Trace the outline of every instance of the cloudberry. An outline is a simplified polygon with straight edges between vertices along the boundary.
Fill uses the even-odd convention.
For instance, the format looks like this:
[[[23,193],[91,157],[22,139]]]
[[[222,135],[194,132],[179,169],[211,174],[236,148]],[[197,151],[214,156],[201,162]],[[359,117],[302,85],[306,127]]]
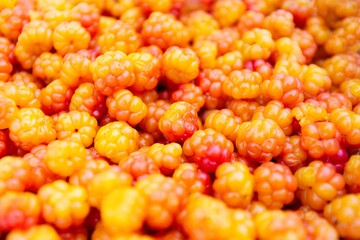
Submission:
[[[128,9],[121,15],[120,19],[123,23],[128,24],[134,28],[137,31],[141,30],[143,23],[146,19],[146,16],[142,8],[138,7],[135,7]]]
[[[326,71],[326,70],[313,64],[307,66],[306,67],[305,65],[300,76],[301,81],[303,82],[303,86],[305,98],[310,98],[315,96],[330,89],[332,84],[331,80]]]
[[[59,113],[59,112],[68,110],[70,102],[74,92],[74,89],[69,87],[62,82],[61,80],[57,79],[52,82],[45,87],[41,90],[40,99],[42,105],[42,109],[45,113],[50,115],[53,114]]]
[[[15,101],[16,105],[20,108],[40,108],[41,105],[39,99],[40,90],[35,87],[36,86],[31,86],[27,84],[23,84],[19,82],[14,82],[10,81],[12,82],[0,82],[0,94],[11,99]]]
[[[216,68],[220,69],[221,70],[226,74],[224,75],[229,75],[232,71],[237,70],[241,70],[243,67],[243,62],[242,57],[243,59],[241,52],[236,50],[237,51],[232,51],[225,54],[221,56],[216,59]]]
[[[119,90],[130,86],[134,84],[136,79],[134,71],[135,71],[133,63],[127,57],[123,52],[119,51],[109,51],[99,56],[90,66],[90,71],[92,74],[95,86],[102,94],[107,96],[112,94]]]
[[[156,89],[154,89],[154,90],[138,92],[134,92],[134,95],[140,97],[142,101],[146,104],[148,104],[157,101],[159,99],[159,95]]]
[[[29,163],[31,171],[31,176],[29,179],[30,185],[27,189],[34,192],[37,192],[39,188],[43,185],[55,181],[53,180],[58,180],[59,176],[51,171],[46,165],[44,161],[44,158],[47,152],[47,146],[42,144],[31,149],[31,151],[23,156],[23,159]]]
[[[116,118],[119,121],[123,121],[127,122],[131,126],[135,126],[145,117],[147,113],[147,109],[146,104],[141,101],[140,97],[134,96],[129,90],[123,89],[116,92],[110,96],[106,99],[106,103],[110,117]]]
[[[170,0],[162,0],[158,1],[152,0],[137,0],[138,4],[146,11],[151,12],[159,12],[168,13],[171,9],[172,5],[172,1]]]
[[[329,117],[327,112],[325,108],[321,106],[319,102],[315,101],[308,102],[307,100],[306,102],[301,102],[298,104],[292,110],[293,116],[294,114],[295,119],[299,121],[300,126],[305,126],[305,125],[314,123],[322,121],[327,121]]]
[[[213,31],[210,35],[208,35],[205,37],[203,37],[204,39],[209,40],[217,44],[218,54],[218,55],[222,55],[228,52],[235,50],[236,46],[236,43],[239,38],[239,33],[233,28],[224,28],[222,29]]]
[[[163,50],[162,49],[155,45],[151,45],[147,46],[144,46],[140,48],[139,48],[138,52],[143,53],[148,53],[152,54],[155,58],[161,59],[163,54]]]
[[[313,36],[309,33],[307,31],[296,28],[292,34],[291,37],[292,40],[297,42],[302,51],[302,53],[305,57],[306,58],[306,62],[309,63],[311,62],[317,50],[317,45],[315,41]],[[297,1],[301,1],[303,0],[299,0]]]
[[[327,203],[338,197],[342,195],[346,192],[345,187],[345,182],[344,178],[341,174],[337,173],[335,168],[332,164],[326,163],[319,161],[312,161],[307,167],[303,167],[299,169],[295,172],[295,176],[297,180],[298,184],[298,189],[296,194],[303,204],[304,205],[308,206],[314,210],[319,211],[323,210]]]
[[[135,151],[128,156],[123,159],[119,162],[119,168],[124,171],[132,175],[135,180],[137,180],[145,176],[150,175],[156,173],[160,173],[160,171],[159,167],[155,162],[149,155],[150,154],[138,151]]]
[[[353,105],[360,103],[360,78],[358,79],[351,79],[343,82],[340,86],[340,92],[344,94],[349,98]]]
[[[195,40],[192,46],[193,51],[195,52],[201,62],[199,64],[201,69],[212,68],[216,67],[216,58],[218,54],[217,45],[213,42],[209,40]]]
[[[216,171],[216,178],[213,184],[214,193],[216,197],[222,200],[230,207],[236,207],[245,208],[248,206],[252,199],[254,191],[254,178],[245,164],[238,162],[232,163],[224,163],[219,166]]]
[[[336,227],[338,232],[341,237],[346,238],[355,239],[360,237],[359,228],[358,222],[360,217],[359,215],[360,211],[358,210],[360,203],[360,194],[349,194],[342,197],[335,199],[326,206],[324,210],[324,215],[327,220]]]
[[[7,155],[8,149],[7,143],[8,139],[8,134],[4,131],[0,131],[0,158],[5,157],[3,156]]]
[[[287,60],[283,59],[279,59],[281,60],[276,61],[273,71],[274,74],[283,74],[298,78],[302,70],[302,65],[297,61],[293,59]]]
[[[112,17],[120,17],[125,11],[134,7],[135,3],[135,1],[133,0],[119,0],[115,1],[104,1],[103,4],[104,10],[109,11]],[[102,15],[101,17],[103,17]]]
[[[281,101],[273,100],[269,102],[264,106],[261,106],[257,108],[253,116],[253,119],[271,119],[275,121],[283,131],[284,131],[285,135],[291,135],[293,131],[293,115],[291,109],[285,107],[283,103]]]
[[[160,119],[170,107],[170,103],[166,101],[162,100],[156,100],[156,101],[148,103],[147,106],[147,110],[148,108],[147,114],[139,124],[140,128],[147,132],[152,133],[155,138],[159,138],[162,133],[160,132],[159,127],[159,121]]]
[[[31,168],[28,162],[22,158],[18,157],[6,156],[0,159],[0,170],[1,174],[0,179],[0,196],[8,191],[13,191],[22,192],[28,188],[29,184],[29,178],[31,175]]]
[[[336,92],[331,92],[333,93],[324,92],[326,93],[322,93],[317,96],[316,99],[320,104],[321,105],[326,108],[327,112],[330,113],[334,110],[336,109],[343,108],[341,109],[351,110],[352,108],[352,103],[350,99],[344,94]]]
[[[33,72],[34,76],[42,80],[47,84],[54,80],[59,78],[59,73],[63,65],[63,58],[59,55],[55,53],[54,53],[47,52],[43,53],[38,57],[36,59],[33,66]]]
[[[222,89],[222,83],[226,80],[226,76],[221,70],[217,69],[203,69],[199,74],[195,80],[195,84],[200,87],[202,91],[205,98],[205,102],[204,106],[208,109],[213,109],[220,108],[224,107],[227,97],[224,93]]]
[[[270,238],[273,239],[291,239],[306,240],[306,232],[305,228],[302,223],[301,219],[296,213],[291,211],[271,210],[266,210],[255,215],[254,221],[256,228],[257,235],[259,240],[265,240]]]
[[[309,33],[314,37],[315,41],[318,45],[323,45],[329,38],[331,34],[331,31],[327,25],[324,19],[318,16],[312,16],[307,19],[305,27],[305,30]]]
[[[178,166],[178,167],[174,172],[172,177],[176,181],[183,185],[187,190],[190,193],[198,192],[208,194],[206,193],[210,193],[211,189],[211,182],[210,175],[200,169],[199,168],[196,164],[192,163],[183,163]]]
[[[161,76],[161,60],[149,53],[144,53],[136,52],[128,55],[128,59],[132,62],[134,66],[135,80],[134,84],[131,87],[132,90],[139,92],[145,91],[149,91],[155,89]]]
[[[11,122],[17,115],[19,110],[14,100],[11,99],[1,94],[0,95],[0,129],[5,129],[9,128]]]
[[[180,144],[176,143],[163,144],[159,143],[156,143],[151,146],[150,147],[147,153],[148,154],[150,158],[152,158],[155,163],[159,168],[163,174],[168,175],[172,173],[181,163],[182,159],[182,155],[183,151]]]
[[[41,209],[40,202],[38,198],[35,194],[27,192],[14,192],[8,191],[0,197],[0,229],[3,231],[8,231],[12,230],[16,228],[21,228],[25,229],[35,225],[39,222],[40,218],[40,213]]]
[[[99,36],[98,42],[103,54],[108,51],[121,51],[127,54],[134,52],[142,45],[142,41],[139,34],[136,31],[131,25],[122,22],[118,20],[105,32]]]
[[[106,107],[105,96],[103,96],[96,88],[95,90],[94,84],[90,83],[83,83],[77,88],[71,98],[71,101],[69,106],[69,110],[72,111],[82,111],[87,112],[92,116],[98,119],[104,115],[106,111]]]
[[[9,81],[14,83],[16,85],[24,85],[30,88],[36,94],[37,94],[37,90],[39,90],[44,87],[44,86],[43,82],[36,78],[35,77],[34,75],[28,72],[24,71],[19,71],[15,73],[14,73],[9,80]]]
[[[48,143],[55,139],[56,135],[56,132],[54,128],[54,123],[51,117],[45,115],[40,109],[34,108],[23,108],[19,110],[17,115],[10,123],[9,127],[11,140],[18,144],[22,149],[27,150],[31,150],[31,148],[42,143]]]
[[[301,167],[305,165],[308,158],[307,150],[306,152],[300,145],[301,136],[297,135],[293,135],[291,136],[287,136],[285,140],[285,144],[283,149],[279,156],[276,158],[278,163],[280,163],[288,167],[292,170],[293,173]]]
[[[286,74],[279,73],[271,76],[271,78],[263,81],[261,87],[261,93],[268,98],[281,101],[285,106],[290,107],[294,107],[298,103],[302,102],[304,99],[303,88],[303,84],[298,78],[286,75]]]
[[[22,31],[24,25],[28,23],[30,20],[29,12],[27,8],[20,6],[22,5],[18,5],[13,8],[8,7],[3,9],[4,8],[1,8],[0,15],[0,31],[1,35],[5,37],[11,41],[13,41],[17,40]]]
[[[40,240],[42,236],[46,236],[46,239],[51,240],[61,240],[60,236],[57,232],[51,225],[46,224],[43,224],[39,225],[33,226],[27,229],[16,229],[10,232],[6,237],[7,240],[16,240],[35,239],[40,238]]]
[[[335,227],[330,224],[326,219],[321,216],[316,212],[308,209],[305,208],[307,207],[301,207],[296,213],[299,215],[302,220],[304,226],[306,230],[307,236],[308,238],[317,239],[329,239],[334,240],[339,239],[339,237]]]
[[[137,182],[135,187],[144,197],[148,205],[145,211],[145,222],[147,226],[153,229],[160,230],[166,229],[170,227],[173,223],[181,209],[183,205],[187,199],[187,192],[185,187],[177,182],[173,179],[169,177],[166,177],[160,174],[151,174]]]
[[[185,141],[183,145],[183,152],[185,156],[189,158],[198,165],[200,169],[206,172],[214,172],[220,164],[231,161],[231,154],[233,153],[234,149],[233,143],[229,140],[222,134],[210,128],[203,130],[199,130],[195,132],[192,136]]]
[[[240,125],[242,122],[241,118],[234,115],[234,114],[231,110],[227,109],[223,109],[221,110],[216,110],[212,112],[206,117],[204,125],[204,128],[211,128],[221,133],[231,141],[234,143],[236,139],[238,130]]]
[[[281,5],[281,8],[289,12],[293,15],[294,21],[297,26],[302,27],[305,25],[307,19],[312,16],[314,9],[314,3],[306,0],[298,0],[294,1],[290,0],[284,0]]]
[[[346,142],[351,145],[356,145],[360,144],[360,137],[359,133],[360,129],[360,115],[348,110],[342,109],[337,109],[333,111],[332,111],[330,115],[330,121],[335,125],[337,130],[343,135],[344,135]]]
[[[222,28],[223,27],[229,27],[236,23],[239,18],[246,10],[246,6],[243,1],[239,0],[225,0],[221,1],[215,1],[215,2],[212,7],[212,13]]]
[[[87,200],[87,192],[83,187],[71,185],[63,180],[58,180],[51,183],[45,185],[40,188],[38,192],[38,196],[40,200],[42,207],[42,216],[46,222],[54,224],[57,227],[61,229],[65,229],[71,226],[78,226],[82,224],[85,218],[89,212],[89,205],[86,200]]]
[[[72,20],[71,17],[71,13],[70,9],[62,10],[53,9],[49,9],[48,11],[41,13],[39,13],[43,15],[42,19],[48,24],[52,31],[53,30],[61,23],[64,22],[68,22]]]
[[[187,48],[181,48],[174,46],[175,47],[168,48],[165,52],[163,56],[163,71],[165,76],[171,81],[177,84],[182,83],[187,83],[196,78],[199,73],[199,61],[195,53],[191,49]]]
[[[251,120],[255,112],[255,111],[259,106],[260,105],[256,102],[254,101],[240,100],[236,100],[234,99],[227,102],[227,108],[233,111],[234,115],[240,117],[243,121],[247,121]]]
[[[145,147],[149,147],[154,144],[155,140],[153,134],[149,132],[142,132],[140,133],[139,134],[139,148]]]
[[[360,191],[360,160],[360,155],[352,155],[348,161],[346,163],[343,176],[344,176],[345,180],[346,183],[349,188],[350,191],[354,193],[359,193]]]
[[[58,25],[54,30],[53,35],[53,41],[54,47],[60,55],[64,56],[64,54],[77,52],[79,50],[88,48],[90,40],[90,35],[86,30],[80,23],[73,21],[71,22],[63,22]]]
[[[131,233],[141,229],[146,216],[147,204],[145,199],[145,195],[135,188],[127,187],[122,187],[114,190],[105,197],[101,204],[101,219],[105,229],[114,234],[118,233],[121,234]]]
[[[360,78],[360,57],[355,54],[337,54],[332,57],[325,60],[323,67],[328,73],[332,81],[333,85],[340,85],[347,80],[349,80],[355,78]]]
[[[127,156],[132,152],[136,151],[138,147],[138,142],[139,136],[137,131],[124,122],[116,121],[107,124],[101,127],[98,131],[94,140],[94,147],[100,154],[109,158],[114,162],[117,163],[123,158]]]
[[[58,232],[62,240],[67,240],[76,239],[83,240],[88,239],[89,236],[88,231],[84,226],[80,226],[78,227],[72,227],[65,229],[58,229]]]
[[[70,140],[77,141],[86,147],[88,147],[92,144],[98,128],[98,124],[95,118],[90,115],[89,113],[85,112],[73,111],[68,112],[60,114],[55,124],[55,129],[57,132],[57,139],[62,140]]]
[[[6,81],[9,79],[10,75],[10,74],[13,70],[13,66],[10,62],[7,56],[4,54],[0,52],[0,80],[5,82]]]
[[[78,87],[81,83],[88,82],[93,82],[92,76],[89,68],[91,63],[91,60],[86,56],[84,56],[79,53],[70,53],[64,56],[64,62],[60,72],[60,76],[59,77],[62,82],[66,85],[70,87]]]
[[[271,53],[275,50],[275,43],[272,37],[272,33],[267,30],[258,28],[255,28],[250,30],[243,33],[242,38],[243,44],[241,48],[241,52],[245,60],[251,60],[264,59],[264,60],[270,57]]]
[[[83,168],[85,164],[85,158],[86,154],[85,147],[81,143],[77,141],[67,140],[57,140],[52,142],[47,146],[47,150],[43,160],[46,165],[50,171],[63,177],[67,177],[70,176],[77,171]]]
[[[232,224],[232,216],[231,212],[227,207],[223,201],[201,194],[195,193],[190,195],[189,199],[186,205],[183,209],[179,216],[179,221],[184,231],[189,237],[191,239],[226,239],[231,236]]]
[[[195,107],[196,111],[199,111],[205,103],[205,98],[203,95],[202,89],[194,84],[192,83],[189,83],[185,84],[181,84],[176,91],[172,93],[172,101],[175,102],[182,101],[187,102],[191,104]]]
[[[281,9],[274,11],[264,18],[263,27],[269,31],[271,32],[272,36],[276,39],[283,37],[289,37],[295,29],[295,25],[293,21],[293,15],[289,12],[285,10]]]
[[[172,142],[174,141],[183,142],[190,137],[193,133],[199,129],[198,118],[196,110],[192,105],[186,102],[177,102],[170,105],[170,107],[159,120],[159,127],[160,131],[164,134],[164,136],[168,141]]]
[[[271,162],[266,162],[261,165],[254,171],[255,189],[259,201],[269,208],[274,209],[281,209],[285,205],[290,204],[294,199],[297,188],[297,180],[293,175],[288,167],[283,165]]]
[[[72,20],[79,21],[84,28],[89,32],[91,37],[95,36],[98,30],[99,26],[100,16],[99,9],[93,4],[92,4],[84,2],[78,4],[71,9],[71,16]]]
[[[301,49],[298,41],[294,40],[289,37],[283,37],[275,41],[275,51],[272,56],[273,61],[279,61],[284,60],[296,62],[302,64],[306,63],[306,59]]]
[[[249,10],[242,14],[238,20],[237,28],[238,30],[241,34],[242,35],[247,31],[251,30],[255,28],[261,28],[265,17],[263,13],[257,11],[253,11]]]
[[[236,70],[230,73],[227,79],[225,79],[222,85],[222,88],[225,94],[236,99],[254,99],[260,95],[260,86],[262,82],[262,78],[260,74],[256,72],[253,72],[249,70],[245,69],[246,70]]]
[[[145,20],[141,33],[142,37],[148,45],[156,45],[164,50],[172,46],[185,47],[188,43],[190,39],[190,34],[188,30],[180,21],[176,20],[174,16],[169,14],[158,12],[154,12]]]
[[[101,211],[101,204],[106,196],[116,189],[124,187],[128,187],[132,185],[133,181],[132,176],[128,173],[123,171],[117,166],[112,166],[105,170],[96,173],[94,177],[90,180],[86,187],[87,187],[88,197],[88,201],[90,205],[97,208]]]
[[[240,155],[251,159],[260,163],[269,161],[280,154],[284,146],[285,142],[285,135],[283,131],[275,121],[270,119],[257,119],[250,122],[245,122],[241,124],[238,131],[238,135],[236,139],[236,146],[238,150]]]
[[[210,34],[214,31],[219,29],[219,22],[217,22],[213,15],[204,11],[205,10],[198,10],[196,11],[190,12],[190,13],[182,17],[182,21],[186,26],[190,32],[191,36],[195,41],[195,43],[198,38],[204,37]]]

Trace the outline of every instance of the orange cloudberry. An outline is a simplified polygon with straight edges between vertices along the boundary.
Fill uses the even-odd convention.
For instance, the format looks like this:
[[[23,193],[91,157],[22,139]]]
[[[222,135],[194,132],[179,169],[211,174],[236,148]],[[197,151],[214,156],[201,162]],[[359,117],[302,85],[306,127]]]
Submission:
[[[176,181],[183,185],[187,190],[190,193],[198,192],[208,194],[206,193],[210,193],[211,189],[211,182],[210,175],[200,169],[199,168],[196,164],[192,163],[181,163],[175,170],[172,177]]]
[[[146,19],[146,16],[142,8],[138,7],[135,7],[128,9],[121,15],[120,19],[123,23],[128,24],[134,28],[135,30],[139,32],[139,31],[142,27],[143,23]]]
[[[319,161],[312,161],[307,167],[303,167],[299,169],[295,172],[295,176],[297,180],[298,184],[298,189],[296,194],[303,204],[309,207],[314,210],[319,211],[323,210],[327,203],[338,197],[342,195],[346,192],[345,187],[345,182],[344,178],[341,174],[337,173],[335,168],[332,164],[326,163]]]
[[[224,163],[219,166],[215,172],[216,178],[213,184],[214,196],[222,200],[230,207],[236,207],[245,208],[248,206],[252,199],[254,191],[254,178],[246,165],[240,162],[235,162],[231,163]],[[237,186],[243,186],[240,188]]]
[[[98,128],[98,124],[95,118],[90,115],[89,113],[85,112],[73,111],[68,112],[60,114],[55,124],[55,129],[57,132],[57,139],[62,140],[69,140],[78,141],[86,147],[88,147],[92,144]]]
[[[84,2],[78,4],[71,9],[71,19],[77,21],[79,21],[84,28],[89,32],[91,37],[95,36],[98,30],[99,26],[100,16],[99,9],[93,4],[92,4]]]
[[[249,10],[242,14],[238,20],[237,28],[241,35],[245,32],[252,29],[257,28],[261,28],[265,17],[263,13],[257,11],[253,11]]]
[[[74,92],[74,89],[69,87],[62,82],[62,81],[58,79],[52,82],[41,90],[40,99],[42,106],[42,110],[47,114],[53,114],[68,110],[71,99]]]
[[[289,12],[285,10],[281,9],[274,11],[264,18],[263,27],[269,31],[271,32],[272,36],[276,39],[283,37],[289,37],[295,29],[295,25],[293,19],[293,15]]]
[[[39,222],[40,218],[40,213],[41,209],[40,202],[36,194],[28,192],[14,192],[8,191],[0,197],[0,230],[5,231],[9,231],[17,228],[21,228],[25,229],[35,225]]]
[[[40,91],[36,88],[32,86],[30,86],[26,84],[22,84],[19,82],[8,82],[2,83],[1,81],[0,86],[0,94],[11,99],[15,101],[16,105],[20,108],[40,108],[41,104],[40,105],[39,97]]]
[[[341,237],[346,238],[355,239],[360,237],[359,230],[359,210],[358,210],[360,202],[360,194],[349,194],[342,197],[335,199],[326,206],[324,210],[324,215],[327,220],[336,227],[336,229]]]
[[[353,105],[358,105],[356,104],[360,103],[360,78],[358,79],[350,79],[341,83],[340,88],[340,92],[344,94],[349,98]]]
[[[103,6],[105,10],[110,12],[111,16],[116,17],[120,17],[125,11],[134,7],[135,5],[135,1],[133,0],[118,0],[116,1],[103,1]],[[102,15],[101,17],[103,17]]]
[[[159,95],[157,90],[155,88],[154,90],[138,92],[134,92],[134,95],[140,97],[142,101],[146,104],[148,104],[157,101],[159,99]]]
[[[139,149],[143,147],[149,147],[154,144],[155,140],[153,134],[149,132],[139,132]]]
[[[298,103],[302,102],[304,100],[303,87],[302,82],[298,78],[286,75],[286,74],[279,73],[271,76],[271,78],[263,81],[261,87],[261,93],[268,98],[281,101],[285,106],[290,107],[294,107]]]
[[[211,69],[215,67],[216,65],[216,58],[218,54],[217,45],[213,42],[209,40],[203,40],[199,39],[201,40],[195,40],[192,46],[193,51],[195,52],[200,61],[199,65],[201,69],[211,68]]]
[[[71,98],[69,109],[71,111],[81,111],[88,112],[89,114],[97,119],[101,118],[106,112],[106,100],[105,96],[100,93],[95,87],[93,83],[83,83],[77,88]]]
[[[134,66],[135,80],[134,84],[131,87],[132,90],[139,92],[145,91],[149,91],[155,89],[161,76],[161,60],[149,53],[144,53],[137,52],[129,54],[128,59],[132,62]]]
[[[72,20],[71,17],[71,13],[70,9],[62,10],[52,9],[50,9],[47,11],[39,14],[43,15],[42,19],[48,24],[52,31],[53,30],[61,23],[64,22],[68,22]]]
[[[227,27],[231,26],[236,23],[239,18],[246,10],[246,6],[243,1],[239,0],[224,0],[220,1],[215,1],[214,5],[212,7],[212,13],[217,21],[218,21],[221,27]]]
[[[112,162],[118,163],[121,159],[125,157],[132,152],[136,151],[138,147],[138,142],[139,136],[137,131],[124,122],[119,121],[115,121],[107,124],[101,127],[98,131],[94,140],[94,146],[97,151],[103,156],[110,158]]]
[[[311,34],[304,30],[296,28],[292,34],[291,37],[292,40],[296,41],[301,49],[303,54],[306,59],[306,62],[309,63],[311,62],[317,50],[317,45],[315,41],[313,36]],[[301,1],[303,0],[299,0],[297,1]]]
[[[326,93],[322,93],[317,96],[316,99],[320,104],[321,105],[326,108],[327,112],[331,113],[333,110],[341,108],[343,109],[350,110],[352,109],[352,103],[350,99],[344,94],[336,92],[329,93],[325,92]]]
[[[4,131],[0,131],[0,158],[4,157],[7,154],[8,150],[7,142],[8,140],[8,134]]]
[[[122,187],[114,190],[105,197],[101,204],[101,219],[105,229],[110,233],[115,234],[117,233],[122,234],[131,233],[141,229],[142,226],[145,219],[146,213],[147,205],[144,194],[139,191],[138,189],[129,187]]]
[[[8,58],[5,54],[1,53],[0,54],[0,80],[5,82],[6,81],[10,78],[10,74],[13,70],[13,66],[10,62]]]
[[[270,238],[277,239],[291,239],[306,240],[306,232],[305,228],[302,223],[301,219],[296,213],[291,211],[271,210],[266,210],[255,215],[254,221],[256,228],[256,232],[259,240],[265,240]]]
[[[121,51],[127,54],[135,51],[142,45],[142,41],[139,34],[136,31],[131,25],[122,22],[118,20],[105,32],[100,35],[98,41],[99,45],[103,54],[108,51]]]
[[[305,102],[301,102],[295,106],[292,110],[292,112],[296,120],[299,121],[300,126],[305,126],[305,125],[314,123],[322,121],[327,121],[329,117],[329,116],[326,110],[319,102],[315,101],[307,101]]]
[[[359,133],[360,129],[360,115],[348,110],[342,109],[337,109],[333,111],[332,111],[330,115],[330,121],[335,125],[337,130],[343,135],[344,135],[346,142],[351,145],[356,145],[360,144],[360,137]]]
[[[126,54],[120,51],[109,51],[99,56],[95,61],[91,63],[90,67],[90,71],[92,74],[95,86],[102,94],[107,96],[112,94],[119,90],[133,85],[136,79],[134,71],[134,66],[132,62],[127,58]]]
[[[63,22],[58,25],[54,30],[53,35],[53,41],[54,47],[59,54],[63,56],[68,53],[73,53],[79,50],[88,48],[90,40],[90,34],[86,30],[80,23],[73,21],[71,22]]]
[[[149,155],[150,154],[138,151],[135,151],[128,156],[123,159],[119,162],[119,168],[124,171],[132,175],[135,180],[137,180],[145,176],[150,175],[156,173],[160,173],[160,171],[159,167],[155,162]]]
[[[185,187],[177,182],[173,179],[169,177],[166,177],[160,174],[152,174],[140,180],[136,183],[135,187],[144,197],[148,205],[145,211],[145,222],[147,226],[153,229],[160,230],[167,229],[173,224],[183,205],[187,199],[187,192]]]
[[[168,175],[170,174],[181,164],[182,160],[182,155],[183,151],[181,145],[177,143],[161,144],[163,143],[155,143],[148,149],[147,153],[149,156],[155,163],[159,168],[163,174]]]
[[[290,0],[284,0],[281,5],[281,8],[289,12],[293,15],[294,21],[297,26],[302,27],[305,25],[307,19],[312,16],[312,14],[314,10],[314,2],[312,2],[305,0],[298,0],[294,1]]]
[[[315,41],[318,45],[323,45],[330,36],[331,32],[331,31],[327,25],[326,24],[324,19],[318,16],[312,16],[307,19],[305,27],[305,30],[309,33],[314,37]]]
[[[271,53],[275,50],[275,43],[272,37],[272,33],[267,30],[258,28],[255,28],[250,30],[243,33],[242,37],[242,41],[243,43],[241,48],[241,52],[245,60],[249,60],[264,59],[264,60],[270,57]]]
[[[256,72],[249,70],[245,69],[243,70],[236,70],[230,73],[227,79],[225,79],[222,85],[222,88],[225,94],[236,99],[254,99],[260,95],[260,87],[262,82],[262,78],[260,74]]]
[[[330,89],[332,84],[331,80],[326,70],[313,64],[306,66],[304,66],[302,71],[300,75],[300,79],[303,83],[303,86],[305,98],[310,98],[315,96]]]
[[[5,129],[9,128],[10,124],[10,123],[16,116],[19,110],[17,106],[15,101],[1,94],[0,95],[0,129]]]
[[[294,199],[297,188],[297,181],[296,179],[287,166],[271,162],[266,162],[258,167],[254,172],[255,188],[255,192],[257,193],[257,197],[259,201],[269,208],[274,209],[281,209],[285,205],[290,204]]]
[[[275,121],[270,119],[256,119],[249,122],[245,122],[241,124],[238,131],[238,135],[236,139],[236,146],[238,150],[240,155],[251,159],[260,163],[269,161],[280,154],[284,146],[285,142],[285,135],[283,131]]]
[[[236,30],[235,28],[222,28],[224,29],[216,30],[214,31],[205,37],[203,37],[204,39],[209,40],[217,44],[218,54],[218,55],[222,55],[226,53],[231,51],[236,50],[236,44],[239,38],[239,34]]]
[[[85,160],[86,154],[85,147],[81,143],[77,141],[67,140],[57,140],[48,144],[46,153],[43,160],[46,166],[54,173],[63,177],[67,177],[70,176],[77,171],[83,168],[85,164],[86,158]]]
[[[209,13],[208,13],[203,10],[198,10],[189,13],[181,18],[182,22],[185,24],[188,29],[190,33],[192,38],[196,41],[196,39],[203,37],[213,32],[214,31],[219,29],[219,23],[214,17],[214,16]]]
[[[348,161],[346,163],[343,176],[344,176],[345,180],[346,183],[349,188],[350,191],[354,193],[359,193],[360,191],[360,165],[360,155],[352,155]]]
[[[159,12],[168,13],[171,9],[172,5],[172,1],[170,0],[162,0],[158,1],[152,0],[137,0],[138,4],[146,11],[151,12]]]
[[[276,158],[278,163],[280,163],[288,167],[292,170],[293,173],[301,167],[305,165],[308,158],[308,156],[307,151],[303,150],[303,149],[300,145],[301,136],[297,135],[293,135],[291,136],[287,136],[286,138],[284,147],[282,151],[278,157]]]
[[[17,115],[10,123],[9,129],[10,131],[10,138],[24,150],[31,150],[31,148],[42,143],[48,143],[54,140],[56,136],[56,132],[54,128],[54,123],[51,117],[45,115],[40,109],[34,108],[23,108],[19,110]]]
[[[123,171],[117,166],[114,165],[109,168],[100,172],[96,173],[86,186],[88,194],[88,201],[90,205],[97,208],[101,211],[101,204],[106,196],[111,193],[115,189],[132,186],[133,180],[132,176],[128,173]]]
[[[221,70],[217,69],[203,69],[199,74],[195,80],[195,84],[200,87],[202,91],[205,98],[205,102],[204,106],[208,109],[212,109],[221,108],[225,106],[225,101],[227,98],[222,89],[222,83],[226,80],[226,76]]]
[[[274,74],[283,74],[298,78],[302,70],[302,65],[297,61],[293,59],[281,59],[277,61],[276,62],[273,71]]]
[[[204,128],[211,128],[221,133],[230,140],[230,141],[235,142],[237,135],[238,130],[240,125],[242,122],[241,118],[234,115],[234,114],[231,110],[227,109],[224,109],[220,110],[216,110],[212,112],[206,117],[204,125]]]
[[[204,96],[201,88],[192,83],[188,83],[186,84],[181,84],[176,91],[172,93],[172,101],[174,102],[183,101],[187,102],[191,104],[195,107],[196,111],[199,111],[205,103],[205,98]]]
[[[45,185],[40,188],[38,192],[38,196],[40,200],[42,207],[42,216],[46,222],[53,224],[57,227],[61,229],[65,229],[71,226],[78,226],[82,224],[85,218],[89,212],[89,205],[86,200],[87,198],[87,192],[83,187],[71,185],[63,180],[58,180],[51,183]]]
[[[255,111],[259,106],[260,105],[256,102],[254,101],[242,100],[238,100],[234,99],[227,102],[227,108],[233,111],[234,115],[240,117],[243,121],[247,121],[251,120],[255,112]]]
[[[23,240],[27,239],[36,238],[40,236],[46,236],[47,239],[52,240],[61,240],[60,236],[59,235],[55,229],[50,225],[46,224],[43,224],[39,225],[33,226],[27,229],[16,229],[10,232],[6,237],[7,240]]]
[[[115,118],[119,121],[123,121],[127,122],[131,126],[135,126],[145,117],[147,113],[147,109],[146,104],[141,101],[140,97],[134,96],[129,90],[123,89],[118,91],[117,91],[112,95],[107,97],[106,102],[108,109],[109,116]]]
[[[199,60],[196,55],[195,52],[188,48],[182,48],[174,46],[167,49],[163,56],[163,65],[162,69],[165,76],[171,81],[177,84],[182,83],[187,83],[196,78],[199,73]]]
[[[170,107],[159,120],[159,128],[162,133],[167,140],[171,142],[176,141],[183,142],[190,137],[193,133],[199,129],[198,116],[195,108],[190,104],[186,102],[177,102],[170,105]]]
[[[222,134],[211,128],[208,128],[204,130],[199,130],[195,132],[192,136],[185,141],[183,145],[183,151],[184,155],[190,159],[198,165],[200,169],[206,172],[214,172],[220,164],[231,161],[231,154],[233,153],[234,149],[233,143],[229,140]]]
[[[0,31],[1,35],[7,38],[11,41],[13,41],[17,40],[17,39],[21,33],[24,25],[30,21],[29,11],[30,10],[20,5],[16,5],[14,8],[10,8],[10,7],[2,9],[1,8],[0,15]]]
[[[36,59],[33,66],[33,72],[34,76],[42,80],[47,84],[54,80],[59,78],[59,73],[63,65],[63,58],[59,55],[55,53],[54,53],[47,52],[43,53],[38,57]]]
[[[142,37],[145,41],[146,44],[152,45],[156,45],[164,50],[172,46],[185,47],[188,43],[190,39],[190,34],[188,30],[180,21],[176,20],[174,16],[169,14],[158,12],[154,12],[145,20],[141,33]]]
[[[289,37],[283,37],[275,41],[275,51],[272,56],[272,60],[273,59],[277,62],[283,60],[291,61],[296,62],[302,64],[306,63],[306,59],[303,53],[299,42]]]
[[[216,68],[220,69],[221,70],[227,75],[229,75],[232,71],[237,70],[241,70],[243,67],[243,58],[241,52],[236,50],[237,51],[232,51],[220,56],[216,59]]]

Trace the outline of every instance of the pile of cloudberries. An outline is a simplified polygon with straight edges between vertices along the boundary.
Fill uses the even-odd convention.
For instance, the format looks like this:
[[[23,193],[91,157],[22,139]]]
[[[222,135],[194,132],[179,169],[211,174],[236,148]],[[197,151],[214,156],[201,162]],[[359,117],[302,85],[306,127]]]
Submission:
[[[354,0],[31,0],[0,0],[0,240],[86,240],[265,240],[272,239],[307,240],[360,239],[360,0]]]

